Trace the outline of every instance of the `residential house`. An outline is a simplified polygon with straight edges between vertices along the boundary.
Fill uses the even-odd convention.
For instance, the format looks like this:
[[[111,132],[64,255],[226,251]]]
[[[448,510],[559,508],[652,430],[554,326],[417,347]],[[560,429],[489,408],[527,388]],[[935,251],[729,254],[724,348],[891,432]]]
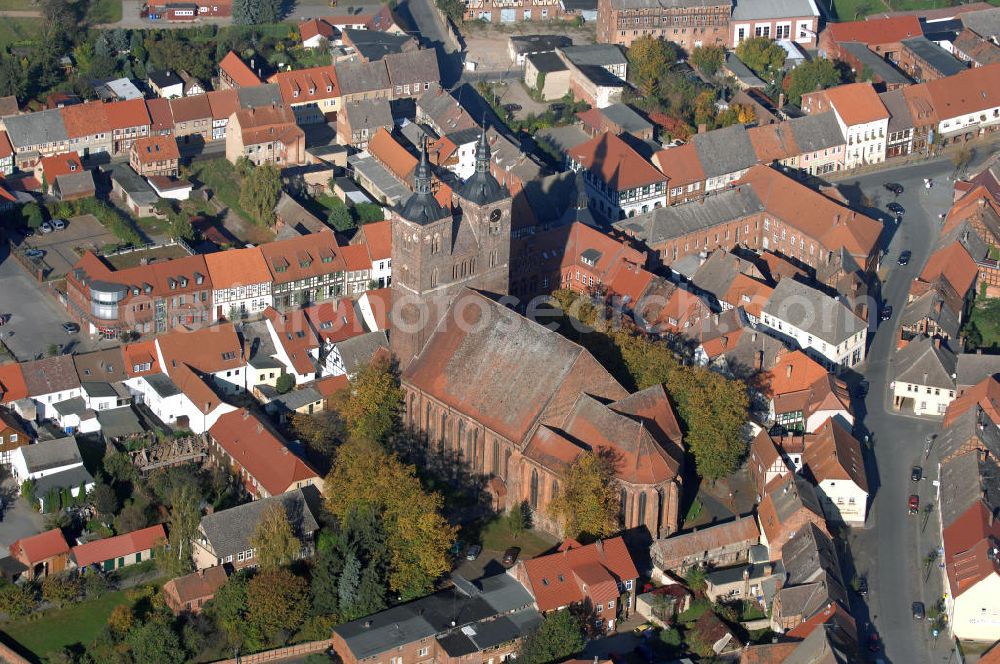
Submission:
[[[281,168],[288,166],[299,165],[305,163],[305,134],[296,122],[296,116],[286,106],[270,106],[238,110],[230,117],[226,129],[226,158],[233,164],[241,157],[246,157],[256,165],[272,163]]]
[[[848,169],[864,165],[881,163],[885,160],[889,118],[889,114],[871,83],[864,82],[842,85],[802,95],[802,110],[809,114],[833,111],[847,143],[844,167]]]
[[[260,86],[262,82],[252,69],[231,50],[219,63],[219,89],[236,89]]]
[[[162,333],[180,324],[199,325],[212,320],[212,286],[204,256],[200,255],[180,258],[122,270],[114,270],[88,250],[67,275],[67,308],[71,316],[85,326],[89,334],[99,334],[107,338],[116,338],[124,331],[134,331],[141,334]]]
[[[356,336],[331,344],[326,352],[323,368],[323,376],[331,376],[346,375],[350,378],[354,377],[358,371],[371,363],[373,357],[381,349],[387,350],[390,346],[385,330],[378,330]]]
[[[222,415],[208,431],[210,453],[217,463],[227,466],[238,475],[244,487],[255,499],[276,496],[308,486],[322,487],[323,481],[316,472],[293,452],[284,441],[261,420],[244,408]]]
[[[192,541],[192,556],[196,570],[206,570],[211,567],[227,565],[236,570],[256,566],[256,552],[251,542],[257,527],[266,510],[275,504],[284,508],[294,536],[298,539],[301,545],[300,557],[306,558],[312,555],[314,536],[319,526],[302,489],[294,489],[289,492],[261,499],[202,517],[197,534]]]
[[[886,157],[891,158],[909,155],[913,149],[914,123],[902,89],[896,89],[878,94],[880,99],[890,115],[887,127]]]
[[[776,390],[772,386],[768,412],[768,420],[783,431],[795,433],[814,433],[827,419],[834,418],[848,428],[853,428],[854,416],[851,410],[849,392],[846,384],[824,370],[823,374],[805,388]],[[785,364],[785,369],[791,369],[793,365]]]
[[[933,80],[957,74],[965,70],[966,66],[963,62],[933,41],[921,35],[902,40],[898,60],[894,63],[911,78],[918,82]]]
[[[831,418],[818,428],[807,443],[802,456],[803,473],[816,487],[816,494],[827,520],[857,526],[865,524],[869,488],[861,445],[840,422]]]
[[[35,170],[35,177],[43,184],[43,188],[48,185],[48,193],[58,200],[67,201],[94,196],[96,187],[91,173],[83,168],[79,156],[76,152],[69,152],[41,158]]]
[[[186,145],[194,141],[196,145],[199,141],[204,142],[211,140],[213,133],[213,114],[207,95],[195,95],[197,96],[176,98],[170,100],[171,111],[174,121],[174,134],[179,144]]]
[[[326,19],[321,17],[306,20],[299,23],[298,29],[303,48],[310,49],[321,48],[328,48],[330,43],[334,41],[339,35],[339,30]]]
[[[61,493],[67,490],[76,497],[93,489],[95,481],[84,466],[76,438],[72,435],[62,438],[39,442],[17,448],[12,452],[10,468],[12,476],[19,487],[25,482],[30,480],[33,485],[32,491],[38,504],[44,509],[49,511],[57,509]]]
[[[211,91],[207,95],[212,116],[212,130],[209,139],[213,141],[225,140],[228,123],[233,114],[240,108],[239,96],[237,91],[230,89]]]
[[[726,45],[728,38],[730,21],[733,8],[731,3],[718,0],[699,0],[681,3],[663,3],[652,0],[598,0],[597,42],[629,45],[639,37],[648,36],[670,40],[686,50],[705,45]]]
[[[518,562],[511,574],[533,595],[536,608],[543,614],[568,608],[575,605],[589,607],[603,623],[602,627],[609,632],[615,631],[618,617],[633,610],[639,574],[623,539],[615,536],[583,547],[573,540],[564,540],[557,552]]]
[[[639,140],[653,140],[653,124],[644,118],[629,106],[625,104],[613,104],[602,108],[594,108],[578,113],[577,116],[582,123],[585,131],[593,137],[605,132],[609,132],[619,136],[626,133]]]
[[[962,30],[951,44],[951,53],[961,61],[970,64],[974,67],[980,67],[1000,61],[1000,46],[976,34],[975,30],[977,26],[966,27]]]
[[[146,100],[147,112],[150,118],[149,136],[162,135],[172,135],[174,130],[174,122],[169,100],[158,97]]]
[[[290,238],[262,245],[260,251],[269,271],[274,307],[282,312],[307,306],[312,303],[326,301],[340,296],[344,290],[346,265],[335,235],[329,231],[318,234],[311,234],[296,238]]]
[[[744,40],[753,37],[766,37],[776,41],[787,40],[806,48],[815,48],[818,41],[820,14],[816,3],[811,0],[786,0],[781,2],[769,3],[735,3],[729,23],[729,34],[728,47],[735,48]]]
[[[318,361],[321,345],[320,340],[307,317],[303,309],[282,314],[273,308],[269,308],[264,311],[264,322],[271,342],[270,346],[274,349],[273,357],[281,364],[284,371],[294,379],[295,384],[309,383],[319,377]]]
[[[105,113],[112,130],[112,151],[114,155],[127,155],[132,143],[137,139],[149,135],[151,123],[150,117],[144,99],[140,98],[105,104]]]
[[[577,101],[582,101],[594,107],[601,108],[620,102],[626,88],[624,73],[628,64],[622,55],[620,47],[598,44],[589,46],[574,46],[559,48],[556,52],[569,69],[569,90]]]
[[[365,149],[371,136],[380,128],[391,131],[393,122],[389,101],[385,99],[375,99],[373,100],[361,100],[345,103],[343,110],[338,115],[337,125],[338,139],[342,144],[351,145],[361,150]]]
[[[81,384],[70,355],[60,355],[21,363],[21,369],[29,396],[37,404],[39,420],[56,418],[55,404],[81,396]]]
[[[714,524],[688,532],[675,534],[669,537],[654,540],[650,548],[654,580],[663,580],[667,573],[684,575],[690,568],[698,566],[724,567],[748,562],[750,550],[759,543],[760,533],[755,519],[751,515],[730,521]]]
[[[782,551],[781,560],[786,577],[775,597],[771,618],[772,629],[781,632],[791,630],[837,603],[844,607],[850,607],[850,601],[842,579],[836,547],[826,530],[815,523],[807,523],[789,538]]]
[[[995,130],[1000,123],[1000,63],[966,70],[955,75],[923,83],[925,96],[929,98],[932,110],[930,118],[935,136],[939,136],[946,144],[968,140]]]
[[[29,569],[25,575],[28,580],[42,579],[50,575],[58,574],[70,568],[70,548],[59,527],[39,534],[21,538],[9,546],[11,556]]]
[[[59,109],[63,117],[69,144],[71,150],[85,157],[91,154],[109,153],[113,150],[112,128],[106,112],[107,106],[100,102],[88,102],[88,103],[68,105]]]
[[[0,175],[4,176],[8,176],[13,173],[15,165],[14,150],[6,131],[0,131]]]
[[[346,28],[341,31],[340,38],[345,51],[349,52],[348,59],[359,59],[363,62],[377,62],[390,55],[408,52],[414,52],[419,49],[419,44],[412,36],[402,32],[388,32],[363,29]]]
[[[557,47],[572,46],[572,38],[563,35],[529,34],[524,35],[518,34],[508,37],[508,53],[511,61],[517,66],[523,66],[529,56],[542,53],[553,53]]]
[[[759,505],[757,514],[761,537],[760,543],[767,546],[771,560],[782,559],[782,549],[791,537],[805,526],[811,523],[826,533],[825,518],[815,488],[805,479],[794,473],[790,473],[772,481]]]
[[[178,172],[180,155],[175,137],[168,135],[158,135],[138,139],[132,145],[129,152],[129,162],[131,166],[139,175],[146,177],[159,175],[164,176],[177,176]]]
[[[752,482],[756,492],[758,503],[763,497],[767,486],[776,478],[783,477],[796,470],[787,458],[780,438],[772,437],[767,430],[761,429],[751,442],[748,466]]]
[[[364,245],[368,252],[371,263],[371,270],[370,279],[378,283],[378,288],[388,287],[391,283],[391,223],[387,221],[367,223],[362,225],[351,241],[351,243]]]
[[[111,170],[112,195],[127,209],[137,217],[150,217],[159,215],[156,206],[160,198],[151,186],[130,166],[126,164],[113,164]]]
[[[71,554],[82,574],[92,569],[101,572],[110,572],[143,562],[154,558],[156,549],[167,546],[166,531],[161,523],[153,526],[107,538],[91,541],[72,547]]]
[[[206,255],[205,260],[212,286],[212,305],[215,311],[214,319],[227,318],[234,320],[259,313],[273,304],[272,288],[272,277],[260,248],[250,247],[241,249],[233,249]]]
[[[151,90],[159,97],[167,99],[184,96],[184,83],[180,77],[171,70],[156,70],[148,73],[147,80]]]
[[[331,230],[329,226],[310,212],[286,192],[283,191],[274,209],[275,222],[272,228],[279,239],[285,239],[289,237],[302,236]]]
[[[67,151],[69,144],[69,138],[60,108],[33,113],[4,117],[6,131],[15,153],[15,160],[18,168],[32,168],[40,157]]]
[[[413,52],[391,54],[386,56],[384,60],[392,90],[392,99],[415,99],[440,85],[441,76],[437,59],[437,51],[431,48],[418,50]]]
[[[822,56],[832,59],[843,59],[843,43],[855,43],[862,44],[881,58],[893,62],[898,61],[902,40],[924,34],[918,15],[901,15],[890,17],[874,17],[864,20],[829,23],[825,28],[819,39],[819,49]]]
[[[598,213],[612,221],[645,213],[666,205],[667,178],[648,162],[625,141],[610,133],[605,133],[567,151],[569,166],[573,171],[583,171],[588,195]]]
[[[392,85],[389,78],[386,64],[382,59],[371,62],[353,62],[341,63],[337,65],[337,82],[341,96],[340,101],[341,108],[349,102],[379,99],[390,99],[392,95]]]
[[[455,664],[493,660],[502,662],[515,657],[524,638],[541,624],[541,617],[532,604],[531,594],[508,574],[500,574],[471,582],[457,575],[451,576],[452,584],[432,594],[335,627],[332,636],[332,648],[345,664],[396,659],[402,662],[419,662],[430,661]]]
[[[206,94],[207,90],[205,84],[184,70],[179,70],[177,75],[183,82],[183,92],[184,96],[193,96]]]
[[[6,408],[0,408],[0,466],[11,468],[13,452],[20,447],[31,443],[31,438],[15,414]]]
[[[228,577],[224,566],[215,566],[204,569],[200,569],[189,574],[171,579],[164,583],[162,590],[163,597],[167,605],[176,616],[186,612],[194,614],[200,613],[205,604],[214,598],[215,594],[226,582]]]
[[[526,86],[538,92],[544,101],[553,101],[563,98],[570,90],[571,71],[562,58],[554,52],[545,52],[528,55],[525,60],[523,80]]]
[[[918,336],[909,341],[906,346],[896,351],[894,363],[896,370],[891,384],[894,408],[920,415],[943,416],[956,395],[956,355],[949,349],[941,345],[940,339],[935,339],[925,336]]]
[[[705,573],[705,595],[711,602],[753,602],[763,611],[768,611],[773,604],[773,600],[785,577],[784,569],[780,561],[770,561],[766,560],[728,568],[714,569]]]
[[[241,341],[232,323],[222,322],[214,325],[191,329],[183,326],[179,326],[155,339],[158,365],[164,373],[178,381],[177,385],[183,389],[183,384],[188,378],[187,373],[204,376],[220,389],[228,393],[238,393],[247,389],[245,378],[245,356]],[[176,368],[183,375],[174,376]]]
[[[268,79],[268,83],[277,83],[284,105],[292,109],[299,124],[319,123],[336,119],[336,114],[340,109],[340,99],[342,95],[337,76],[337,71],[332,65],[278,72]]]
[[[780,338],[786,339],[815,357],[828,367],[843,369],[853,367],[862,362],[865,356],[867,333],[867,323],[854,314],[847,306],[815,289],[791,279],[782,279],[761,311],[761,323]]]
[[[949,592],[945,604],[951,630],[956,638],[990,643],[995,640],[996,626],[1000,621],[1000,610],[995,603],[996,593],[1000,591],[1000,562],[996,554],[1000,541],[1000,526],[994,516],[993,505],[995,498],[990,491],[986,496],[951,500],[942,495],[942,508],[946,510],[942,534],[945,567]],[[973,476],[957,477],[942,464],[942,482],[946,477],[971,484],[973,489],[980,489],[987,474],[996,472],[995,456],[989,469],[982,468],[990,461],[977,461],[975,454],[965,454],[946,465],[949,470],[964,470]],[[995,491],[995,478],[990,488]]]
[[[561,18],[561,4],[556,0],[542,0],[537,3],[530,3],[525,0],[515,0],[511,2],[502,2],[498,0],[472,0],[468,3],[465,15],[465,20],[479,20],[488,23],[502,23],[507,24],[524,21],[539,20],[548,20]]]
[[[793,118],[787,121],[795,143],[800,151],[797,161],[797,168],[812,175],[822,175],[844,169],[847,148],[846,140],[836,116],[833,112],[808,115],[798,118]]]

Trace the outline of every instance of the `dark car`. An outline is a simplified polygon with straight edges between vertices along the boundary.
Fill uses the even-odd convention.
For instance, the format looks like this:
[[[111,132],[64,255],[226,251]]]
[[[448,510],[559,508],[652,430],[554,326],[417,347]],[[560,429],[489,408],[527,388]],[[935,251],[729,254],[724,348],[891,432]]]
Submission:
[[[517,547],[510,547],[503,553],[502,564],[506,567],[511,567],[516,563],[521,549]]]
[[[521,110],[522,106],[518,104],[514,103],[510,103],[503,105],[504,110],[509,111],[507,112],[513,113]]]
[[[919,505],[920,503],[918,495],[914,494],[909,496],[908,503],[909,514],[916,514],[919,510]]]
[[[911,470],[911,480],[918,483],[922,478],[922,468],[919,466],[914,466]]]
[[[45,254],[45,250],[34,248],[25,251],[25,256],[29,258],[38,259],[42,258]]]
[[[908,264],[912,255],[911,251],[907,250],[901,253],[897,261],[900,266],[904,266]]]
[[[890,182],[884,184],[884,188],[889,191],[898,196],[903,193],[904,189],[902,185],[895,183]]]
[[[80,328],[79,325],[73,322],[67,322],[62,325],[62,329],[68,334],[73,334],[79,332]]]
[[[886,206],[888,210],[892,212],[898,216],[905,214],[905,209],[897,202],[893,201]]]
[[[887,305],[883,307],[880,313],[880,320],[887,321],[891,318],[893,313],[893,309],[891,305]]]
[[[860,397],[863,397],[867,395],[870,387],[870,383],[866,380],[861,380],[858,384],[857,392]]]
[[[468,549],[466,553],[466,559],[470,561],[476,560],[482,551],[482,547],[477,544],[472,544]]]
[[[859,580],[858,592],[862,597],[866,597],[868,593],[868,585],[866,577],[861,577]]]
[[[879,652],[880,648],[880,644],[878,634],[873,632],[869,637],[868,642],[868,650],[873,653]]]
[[[912,615],[915,620],[923,620],[925,616],[925,610],[923,602],[914,602],[912,605]]]

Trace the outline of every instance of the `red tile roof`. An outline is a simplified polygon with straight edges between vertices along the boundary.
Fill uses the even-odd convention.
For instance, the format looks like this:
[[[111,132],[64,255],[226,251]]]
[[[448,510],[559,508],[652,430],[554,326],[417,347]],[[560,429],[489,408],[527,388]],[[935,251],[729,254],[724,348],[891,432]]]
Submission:
[[[180,326],[173,330],[156,338],[156,343],[164,363],[163,370],[172,377],[176,368],[186,365],[201,372],[212,373],[238,368],[244,365],[243,351],[240,340],[232,323],[225,322],[193,330]]]
[[[414,172],[419,161],[383,127],[378,129],[368,144],[367,150],[372,157],[400,180],[411,185]]]
[[[826,480],[849,480],[867,493],[868,485],[862,452],[859,442],[833,418],[827,420],[816,430],[811,444],[807,445],[802,458],[803,466],[808,467],[816,483],[820,483]]]
[[[621,191],[658,183],[666,182],[667,178],[623,140],[607,132],[568,150],[569,156],[604,182],[616,190]]]
[[[220,70],[226,73],[235,83],[238,87],[249,87],[261,85],[261,81],[253,72],[233,51],[229,51],[226,56],[222,59],[219,65]]]
[[[0,158],[8,157],[13,155],[13,148],[6,131],[0,131]]]
[[[779,357],[774,367],[770,372],[769,388],[768,392],[770,396],[785,394],[807,389],[821,378],[827,375],[828,371],[817,362],[798,349],[783,354]]]
[[[978,268],[977,264],[960,242],[956,241],[932,254],[920,275],[920,280],[931,283],[942,277],[946,280],[961,298],[972,288],[978,275]]]
[[[391,255],[391,223],[388,221],[381,221],[362,225],[360,229],[361,242],[368,247],[368,252],[372,261],[389,259]]]
[[[982,111],[1000,106],[1000,62],[988,65],[965,70],[957,74],[923,83],[932,101],[939,120],[943,120]]]
[[[11,555],[20,560],[32,563],[37,563],[61,554],[69,554],[70,548],[61,530],[57,528],[35,535],[23,538],[10,545]]]
[[[616,537],[585,546],[580,545],[572,540],[565,540],[557,553],[522,561],[524,571],[539,610],[543,612],[554,610],[583,600],[588,597],[605,601],[618,598],[617,582],[638,579],[638,573],[622,537]],[[584,585],[589,586],[589,593],[583,590]]]
[[[870,45],[877,44],[886,44],[901,41],[906,38],[921,36],[923,33],[918,16],[900,16],[898,17],[873,19],[840,23],[829,23],[825,28],[835,42],[859,42]]]
[[[81,569],[93,564],[99,564],[112,559],[129,556],[152,549],[166,543],[166,533],[162,523],[153,526],[121,535],[94,541],[73,547],[72,552],[77,564]]]
[[[302,41],[304,42],[316,36],[321,36],[328,40],[333,38],[336,31],[333,25],[321,18],[313,18],[300,23],[298,27]]]
[[[263,283],[270,283],[272,278],[260,247],[249,247],[240,249],[231,249],[206,255],[205,259],[215,290]]]
[[[333,99],[341,96],[335,68],[331,65],[281,72],[276,73],[268,79],[270,83],[278,83],[282,99],[288,105],[302,104],[327,99]]]
[[[0,402],[5,403],[9,403],[24,398],[28,397],[28,391],[22,371],[20,363],[14,362],[0,365]]]
[[[144,99],[133,99],[129,100],[112,102],[104,105],[105,114],[112,129],[125,129],[150,125],[150,118]]]
[[[978,405],[994,423],[1000,425],[1000,381],[992,376],[967,389],[957,398],[949,404],[943,420],[942,427],[946,429],[950,426],[963,414],[972,408]]]
[[[878,121],[889,117],[889,113],[870,82],[861,82],[842,85],[827,89],[821,93],[826,96],[832,106],[847,125],[852,126]]]
[[[335,302],[326,302],[313,305],[303,310],[307,318],[318,335],[326,343],[336,343],[369,332],[365,328],[363,322],[356,312],[353,301],[345,298]]]
[[[983,500],[977,500],[973,505],[943,530],[946,570],[948,575],[953,596],[957,597],[991,575],[1000,575],[1000,559],[991,559],[991,552],[996,540],[1000,540],[1000,519],[994,519],[990,509]]]
[[[229,89],[219,90],[211,91],[206,94],[214,120],[228,120],[231,115],[239,110],[239,99],[238,94],[235,90]]]
[[[125,371],[130,377],[153,374],[161,372],[157,355],[156,345],[154,340],[150,340],[126,345],[123,350],[125,361]],[[134,367],[149,363],[150,369],[143,371],[135,371]]]
[[[100,102],[88,102],[88,103],[65,106],[60,109],[67,135],[70,139],[84,137],[99,133],[111,132],[112,128],[105,110],[106,105]]]
[[[147,111],[150,118],[152,132],[172,132],[174,127],[174,122],[170,105],[169,100],[158,97],[146,100]]]
[[[371,260],[368,249],[365,245],[348,245],[341,248],[341,255],[345,261],[347,271],[353,271],[367,270],[371,269]]]
[[[328,398],[337,393],[350,387],[350,382],[346,374],[327,377],[317,381],[313,385],[324,398]]]
[[[193,95],[195,96],[173,98],[169,100],[171,110],[175,123],[186,122],[209,119],[213,117],[212,110],[207,95]]]
[[[136,139],[131,148],[137,154],[139,163],[146,164],[169,160],[178,160],[180,156],[176,140],[172,135],[156,135]]]
[[[309,352],[322,346],[320,340],[310,324],[304,310],[299,309],[286,313],[281,313],[272,307],[269,307],[262,313],[274,329],[278,340],[288,357],[296,373],[303,375],[316,373],[316,366]]]
[[[688,143],[683,145],[659,151],[652,156],[652,163],[669,179],[668,186],[672,188],[703,181],[706,177],[695,147],[693,143]]]
[[[280,495],[298,483],[318,479],[317,473],[287,447],[282,440],[261,421],[245,408],[222,415],[209,431],[212,438],[241,466],[272,496]]]

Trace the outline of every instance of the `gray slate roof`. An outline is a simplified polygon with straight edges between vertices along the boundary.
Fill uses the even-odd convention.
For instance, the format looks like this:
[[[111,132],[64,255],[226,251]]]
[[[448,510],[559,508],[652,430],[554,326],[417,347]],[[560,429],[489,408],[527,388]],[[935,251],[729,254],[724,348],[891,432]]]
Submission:
[[[57,177],[52,190],[57,190],[60,197],[74,196],[81,194],[93,193],[96,187],[91,170],[81,170],[83,171],[65,174]]]
[[[628,105],[620,103],[616,103],[598,110],[610,120],[621,127],[626,131],[632,133],[647,131],[653,128],[653,125]]]
[[[51,404],[57,413],[62,416],[71,415],[83,416],[88,409],[85,400],[81,397],[76,397]]]
[[[41,441],[35,444],[19,448],[25,460],[27,469],[29,473],[41,472],[49,469],[77,464],[82,464],[82,459],[76,439],[73,435],[47,441]]]
[[[817,290],[790,278],[780,280],[762,311],[789,323],[805,332],[836,346],[852,336],[866,329],[866,323],[855,315],[847,306]]]
[[[591,65],[603,67],[613,65],[627,64],[627,59],[620,46],[610,44],[595,44],[591,45],[569,46],[559,49],[577,67]]]
[[[888,128],[888,132],[893,133],[914,128],[914,123],[904,96],[902,89],[898,88],[896,89],[879,94],[880,99],[890,114]]]
[[[839,580],[841,576],[838,556],[833,541],[814,524],[810,522],[791,537],[781,549],[782,560],[786,574],[786,585],[792,586],[812,582],[818,579],[824,570]]]
[[[941,431],[934,443],[940,458],[948,458],[960,451],[972,440],[978,449],[988,450],[991,455],[1000,457],[1000,429],[991,421],[989,416],[978,405],[965,411]]]
[[[568,68],[564,61],[556,53],[551,52],[544,52],[536,53],[526,56],[526,58],[536,70],[542,73],[549,73],[562,71],[566,71]]]
[[[352,374],[370,361],[373,354],[379,347],[388,348],[388,340],[384,329],[356,336],[335,344],[341,356],[347,374]]]
[[[773,504],[778,521],[783,524],[801,509],[805,508],[817,515],[822,516],[823,514],[815,489],[812,484],[798,474],[792,473],[781,480],[769,495]]]
[[[918,36],[902,40],[902,44],[944,76],[952,76],[968,68],[963,63],[935,43],[922,36]]]
[[[747,169],[758,163],[758,158],[747,133],[745,125],[737,124],[728,127],[696,135],[692,138],[698,157],[707,178],[717,177]]]
[[[513,47],[514,52],[518,54],[551,52],[558,48],[572,46],[572,39],[563,35],[557,35],[537,34],[535,35],[515,35],[510,37],[509,40]]]
[[[730,52],[726,54],[725,63],[725,68],[743,85],[747,87],[762,88],[766,87],[766,83],[755,74],[746,64],[742,62],[734,52]]]
[[[342,64],[337,67],[337,81],[343,94],[354,94],[387,89],[391,87],[390,81],[384,61],[373,61],[375,62]]]
[[[401,53],[414,40],[409,35],[401,35],[375,30],[361,30],[353,28],[345,28],[342,32],[343,37],[350,41],[360,56],[369,61],[378,61],[391,54]]]
[[[441,76],[435,49],[423,49],[418,51],[388,55],[384,60],[390,82],[394,85],[400,85],[429,82],[436,83],[440,81]]]
[[[702,200],[675,206],[657,208],[648,213],[619,221],[614,224],[615,228],[635,236],[651,247],[659,243],[729,221],[739,219],[764,210],[763,204],[750,186],[740,186],[713,194]]]
[[[956,370],[956,384],[960,389],[977,384],[989,377],[1000,373],[1000,355],[991,355],[975,353],[967,353],[957,355]]]
[[[961,14],[959,18],[964,25],[986,39],[996,38],[1000,38],[1000,8],[992,8],[990,9],[980,10]]]
[[[23,149],[48,143],[69,140],[61,113],[57,108],[40,112],[4,117],[4,124],[10,140],[15,149]]]
[[[948,301],[937,288],[931,288],[926,292],[905,305],[901,318],[901,325],[906,326],[915,325],[924,319],[928,319],[936,323],[951,338],[957,338],[961,325],[958,314],[948,305]]]
[[[283,191],[274,209],[275,214],[281,217],[285,224],[295,228],[302,234],[307,234],[330,229],[325,223],[307,210],[297,201]]]
[[[274,105],[280,105],[283,103],[278,84],[263,84],[250,87],[238,87],[237,92],[240,108],[246,109]]]
[[[276,394],[268,406],[273,403],[277,406],[283,407],[286,411],[294,411],[309,404],[317,402],[323,399],[322,395],[313,387],[303,387],[303,388],[292,390],[284,394]]]
[[[116,164],[111,167],[112,178],[137,204],[155,204],[159,198],[150,185],[128,163]]]
[[[203,535],[210,543],[217,557],[223,558],[251,548],[250,541],[265,510],[273,504],[280,504],[284,506],[294,534],[300,539],[315,532],[319,527],[315,518],[301,489],[296,489],[280,495],[265,498],[205,516],[201,519],[199,537]]]
[[[181,390],[176,385],[171,378],[165,374],[161,373],[159,374],[153,374],[145,376],[146,381],[161,398],[166,398],[180,394]]]
[[[733,10],[732,21],[738,21],[758,19],[783,19],[810,16],[818,17],[820,14],[814,0],[744,0],[737,3]]]
[[[131,407],[120,407],[115,409],[97,411],[97,419],[101,426],[101,432],[105,439],[113,439],[141,433],[144,429],[136,414]]]
[[[79,487],[81,483],[89,485],[94,483],[94,479],[84,466],[80,465],[72,468],[42,477],[35,481],[35,495],[40,499],[44,499],[46,495],[49,491],[54,490],[60,491],[67,488],[72,489]]]
[[[382,127],[392,127],[393,121],[389,102],[385,99],[370,99],[353,101],[345,104],[342,112],[346,113],[352,130],[356,130],[364,128],[375,129]]]
[[[788,121],[791,128],[794,140],[803,152],[811,152],[825,149],[845,144],[846,140],[836,119],[834,112],[829,112],[795,118]]]
[[[892,85],[904,85],[910,83],[910,79],[887,61],[869,49],[866,44],[858,42],[840,42],[840,47],[852,55],[865,67],[871,70],[873,74],[886,83]]]
[[[940,511],[943,527],[948,527],[978,501],[984,498],[992,511],[1000,507],[1000,468],[995,457],[983,458],[974,453],[966,453],[955,457],[940,465]]]

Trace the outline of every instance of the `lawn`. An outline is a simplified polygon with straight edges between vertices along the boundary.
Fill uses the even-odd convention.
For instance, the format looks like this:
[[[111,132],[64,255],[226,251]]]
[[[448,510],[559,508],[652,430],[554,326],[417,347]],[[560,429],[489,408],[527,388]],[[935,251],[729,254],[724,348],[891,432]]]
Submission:
[[[520,555],[522,559],[532,558],[553,547],[554,541],[532,530],[525,530],[517,537],[513,536],[507,526],[507,520],[503,518],[497,518],[485,526],[481,532],[481,545],[486,549],[497,551],[503,551],[512,546],[520,547],[521,551]]]
[[[700,500],[696,497],[691,503],[683,520],[683,525],[686,527],[697,520],[701,513],[703,506]]]
[[[948,0],[890,0],[886,2],[882,0],[818,0],[827,8],[832,7],[837,18],[841,21],[850,21],[862,19],[866,16],[885,12],[943,8],[952,5]],[[986,0],[991,4],[1000,6],[1000,0]]]
[[[112,611],[116,606],[128,603],[125,590],[106,594],[99,599],[70,605],[60,609],[52,609],[39,614],[33,614],[27,618],[3,625],[2,629],[10,637],[39,658],[76,643],[87,645],[91,643],[106,623]]]
[[[971,314],[963,330],[970,345],[976,346],[985,350],[995,350],[1000,349],[1000,298],[986,298],[981,296],[976,298]],[[977,331],[980,339],[975,339]]]
[[[135,251],[106,257],[106,260],[111,263],[114,268],[119,270],[139,266],[144,258],[149,262],[160,260],[179,258],[189,255],[180,245],[170,245],[155,248]],[[142,230],[147,230],[144,226]]]
[[[239,215],[249,222],[254,218],[244,211],[239,204],[241,178],[237,174],[232,164],[226,158],[193,162],[190,168],[190,176],[201,182],[212,191],[213,195]]]
[[[0,47],[4,47],[23,42],[29,42],[35,40],[40,35],[43,25],[41,19],[29,18],[16,18],[4,17],[0,24]]]
[[[122,0],[92,0],[88,8],[86,17],[89,22],[94,25],[116,23],[122,19],[123,11],[123,5]]]

